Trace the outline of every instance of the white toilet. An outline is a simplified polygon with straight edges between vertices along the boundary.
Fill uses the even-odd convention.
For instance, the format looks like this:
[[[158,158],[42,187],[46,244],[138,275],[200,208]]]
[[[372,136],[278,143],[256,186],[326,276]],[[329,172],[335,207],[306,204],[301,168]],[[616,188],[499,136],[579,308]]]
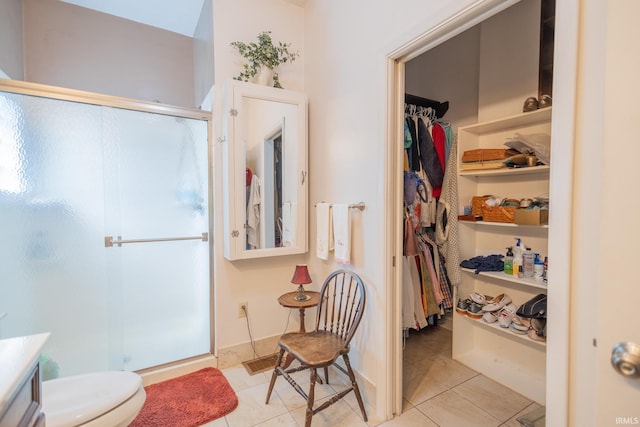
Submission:
[[[42,411],[45,415],[47,427],[74,427],[78,426],[107,427],[115,427],[126,426],[133,421],[140,411],[146,399],[146,395],[140,376],[132,372],[116,371],[107,371],[78,375],[43,381],[42,386]]]

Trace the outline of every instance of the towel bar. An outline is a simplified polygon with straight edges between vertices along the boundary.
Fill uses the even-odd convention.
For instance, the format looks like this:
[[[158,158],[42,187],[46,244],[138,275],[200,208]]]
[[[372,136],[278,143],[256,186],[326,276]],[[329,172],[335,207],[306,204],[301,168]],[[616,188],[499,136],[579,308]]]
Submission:
[[[362,211],[364,210],[366,206],[364,202],[360,202],[358,203],[349,205],[349,208],[358,209]],[[330,206],[333,206],[333,204],[330,204]],[[313,206],[317,206],[317,203],[316,205]]]

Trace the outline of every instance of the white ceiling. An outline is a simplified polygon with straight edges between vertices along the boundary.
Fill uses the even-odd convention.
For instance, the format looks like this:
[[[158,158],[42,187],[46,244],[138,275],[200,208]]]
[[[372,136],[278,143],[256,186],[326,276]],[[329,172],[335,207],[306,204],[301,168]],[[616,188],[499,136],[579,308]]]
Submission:
[[[204,0],[62,0],[62,1],[134,21],[193,37],[197,25]]]

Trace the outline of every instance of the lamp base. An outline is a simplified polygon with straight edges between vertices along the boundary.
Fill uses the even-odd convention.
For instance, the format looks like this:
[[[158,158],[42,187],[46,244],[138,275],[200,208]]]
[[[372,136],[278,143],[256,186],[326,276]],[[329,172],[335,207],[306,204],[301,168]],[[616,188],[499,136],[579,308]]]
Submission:
[[[295,301],[307,301],[312,298],[310,297],[312,296],[307,295],[304,290],[304,287],[300,284],[298,288],[298,293],[294,298]]]

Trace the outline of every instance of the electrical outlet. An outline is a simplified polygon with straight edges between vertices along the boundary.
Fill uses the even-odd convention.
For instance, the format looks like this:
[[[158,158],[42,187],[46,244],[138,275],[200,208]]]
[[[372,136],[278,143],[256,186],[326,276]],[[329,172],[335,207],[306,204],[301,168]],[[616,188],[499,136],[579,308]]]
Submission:
[[[243,302],[239,304],[238,309],[238,318],[243,318],[247,316],[248,308],[248,302]],[[244,310],[243,308],[244,306]]]

